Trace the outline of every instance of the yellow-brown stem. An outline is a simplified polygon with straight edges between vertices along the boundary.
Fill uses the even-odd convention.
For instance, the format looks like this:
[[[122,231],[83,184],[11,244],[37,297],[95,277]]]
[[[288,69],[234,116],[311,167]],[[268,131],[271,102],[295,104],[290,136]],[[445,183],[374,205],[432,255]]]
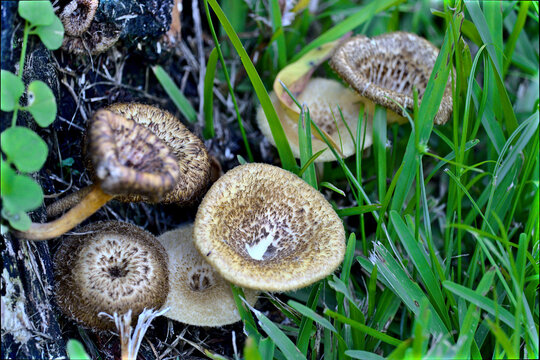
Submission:
[[[48,240],[62,235],[76,226],[94,213],[111,199],[114,197],[106,193],[97,185],[93,185],[91,191],[75,206],[58,219],[47,223],[32,223],[30,229],[22,232],[14,230],[14,234],[18,237],[30,240]]]
[[[46,212],[47,218],[52,218],[57,216],[70,209],[74,206],[78,204],[85,196],[93,190],[93,186],[87,186],[62,198],[58,200],[46,207]]]

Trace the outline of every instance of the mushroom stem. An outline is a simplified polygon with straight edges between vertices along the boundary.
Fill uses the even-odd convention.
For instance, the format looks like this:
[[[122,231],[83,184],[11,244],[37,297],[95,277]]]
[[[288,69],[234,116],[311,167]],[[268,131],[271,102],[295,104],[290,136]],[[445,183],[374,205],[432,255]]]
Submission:
[[[91,189],[85,197],[75,206],[58,219],[47,223],[32,223],[28,231],[14,231],[14,234],[18,237],[30,240],[48,240],[59,236],[70,230],[90,216],[110,200],[114,197],[104,192],[99,185],[92,185]]]
[[[91,185],[86,187],[82,188],[77,191],[70,194],[56,201],[50,205],[46,207],[46,212],[47,218],[52,218],[62,214],[63,212],[68,210],[79,203],[82,199],[92,191],[93,187]]]

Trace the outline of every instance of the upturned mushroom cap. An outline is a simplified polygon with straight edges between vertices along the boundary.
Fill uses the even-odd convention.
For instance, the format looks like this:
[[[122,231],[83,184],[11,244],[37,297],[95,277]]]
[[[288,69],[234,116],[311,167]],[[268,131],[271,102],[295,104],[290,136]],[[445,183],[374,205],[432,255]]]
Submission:
[[[98,316],[100,312],[125,314],[131,308],[134,316],[138,316],[145,308],[159,308],[163,306],[169,290],[167,256],[163,247],[155,237],[143,229],[131,224],[112,221],[93,223],[78,230],[81,235],[66,237],[62,242],[54,258],[55,267],[56,299],[59,306],[66,315],[80,323],[98,330],[114,330],[114,323],[105,318]]]
[[[91,23],[94,18],[97,8],[99,4],[99,0],[71,0],[61,10],[59,16],[65,30],[65,34],[69,36],[79,36],[89,29]]]
[[[135,103],[121,103],[108,106],[108,110],[123,116],[147,128],[165,143],[170,148],[172,153],[176,158],[180,170],[180,174],[175,187],[164,195],[160,202],[165,203],[189,203],[197,199],[207,187],[210,176],[210,165],[208,153],[202,141],[185,127],[178,119],[168,112],[153,106]],[[136,195],[130,195],[120,199],[124,201],[149,201],[147,197]]]
[[[350,128],[352,134],[356,136],[358,120],[361,102],[361,97],[353,91],[334,80],[319,78],[312,78],[296,99],[301,103],[305,103],[309,109],[312,121],[318,125],[320,129],[324,130],[339,147],[344,157],[348,157],[355,153],[355,145],[346,125]],[[270,97],[284,130],[294,156],[300,158],[298,131],[298,118],[291,118],[275,94],[271,92]],[[272,134],[262,107],[257,111],[257,119],[259,127],[267,139],[275,146]],[[364,149],[372,145],[372,124],[370,120],[363,123],[362,135],[367,129],[364,145]],[[316,138],[312,138],[312,150],[313,154],[328,147],[325,142]],[[331,151],[327,150],[318,157],[315,162],[335,161],[335,157]],[[341,114],[343,114],[343,119],[347,124],[342,121]]]
[[[209,326],[216,327],[234,323],[241,320],[231,291],[230,284],[221,277],[204,259],[198,252],[193,243],[193,224],[189,224],[165,233],[157,237],[166,250],[169,257],[169,277],[170,291],[164,306],[170,308],[165,316],[177,321],[187,324],[199,326]],[[254,305],[257,299],[257,292],[252,290],[245,290],[244,294],[249,304]]]
[[[170,148],[159,138],[147,128],[132,120],[107,110],[98,110],[92,118],[88,131],[89,153],[96,176],[103,191],[112,195],[122,195],[137,194],[150,197],[152,199],[159,199],[167,192],[174,188],[180,175],[180,169],[175,156]]]
[[[330,61],[330,66],[349,84],[362,96],[393,111],[397,116],[393,119],[399,121],[396,117],[403,113],[400,107],[390,99],[395,101],[405,108],[412,109],[414,103],[413,96],[413,85],[418,89],[419,99],[423,98],[429,78],[440,50],[428,41],[412,33],[400,32],[395,32],[378,36],[371,39],[361,35],[353,38],[341,45],[335,52]],[[447,84],[439,110],[435,118],[435,124],[445,124],[452,113],[452,99],[451,80]]]
[[[245,288],[270,291],[286,291],[308,286],[333,272],[343,260],[345,249],[345,232],[340,219],[331,206],[320,193],[294,174],[272,165],[252,163],[236,167],[217,180],[205,196],[197,212],[194,230],[195,245],[204,258],[228,281]]]

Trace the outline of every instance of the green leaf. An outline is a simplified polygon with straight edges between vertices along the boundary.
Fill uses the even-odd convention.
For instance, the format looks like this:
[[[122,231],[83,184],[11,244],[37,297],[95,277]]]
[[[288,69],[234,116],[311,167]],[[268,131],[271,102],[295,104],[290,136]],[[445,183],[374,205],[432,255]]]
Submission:
[[[7,168],[3,167],[2,170],[2,192],[3,208],[13,214],[33,210],[39,207],[43,201],[43,195],[41,187],[31,178],[25,175],[16,175],[16,174],[5,179],[4,172]]]
[[[323,327],[335,333],[338,333],[334,327],[327,319],[320,315],[310,308],[304,305],[293,300],[289,300],[287,304],[308,318],[318,323]]]
[[[190,123],[196,122],[197,118],[197,114],[189,101],[183,94],[173,80],[165,70],[161,66],[157,65],[152,67],[154,74],[169,96],[179,110]]]
[[[56,100],[52,91],[44,82],[37,80],[31,82],[28,87],[28,105],[26,108],[32,115],[40,127],[48,127],[56,118],[57,109]]]
[[[2,210],[2,217],[9,221],[10,225],[15,229],[21,231],[25,231],[29,229],[31,225],[31,220],[27,214],[23,211],[15,212],[17,213],[12,213],[4,207]]]
[[[10,72],[5,70],[1,70],[1,111],[13,111],[18,105],[19,100],[24,91],[24,85],[21,79],[14,74]]]
[[[39,36],[41,40],[47,49],[51,50],[55,50],[59,48],[62,44],[64,35],[64,28],[62,23],[58,17],[54,16],[52,23],[48,25],[37,26],[34,30],[29,33]]]
[[[378,354],[360,350],[348,350],[344,353],[348,356],[355,359],[372,360],[384,360],[384,357],[383,357],[379,355]]]
[[[209,139],[215,137],[215,132],[213,120],[213,85],[215,76],[215,72],[218,58],[218,53],[215,47],[211,52],[208,59],[204,81],[204,95],[203,109],[205,121],[205,126],[203,130],[203,134],[205,139]]]
[[[55,16],[54,11],[52,4],[48,1],[20,1],[19,3],[18,12],[21,17],[29,21],[32,26],[49,25],[52,23]]]
[[[66,348],[68,356],[70,360],[90,360],[90,358],[88,354],[87,354],[83,345],[80,341],[74,339],[70,339],[67,343]]]
[[[40,170],[46,159],[48,151],[46,143],[33,131],[25,127],[15,126],[16,127],[11,127],[1,133],[1,146],[2,150],[6,155],[9,161],[15,165],[20,172],[34,172]]]

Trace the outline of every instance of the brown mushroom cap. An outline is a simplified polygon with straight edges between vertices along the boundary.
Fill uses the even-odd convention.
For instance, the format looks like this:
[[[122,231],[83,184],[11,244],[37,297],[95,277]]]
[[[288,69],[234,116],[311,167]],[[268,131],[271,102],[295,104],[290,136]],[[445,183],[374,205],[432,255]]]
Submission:
[[[353,91],[334,80],[319,78],[312,78],[296,99],[301,103],[305,103],[309,109],[311,119],[320,129],[324,130],[339,147],[344,157],[352,156],[356,150],[354,142],[347,128],[347,125],[355,137],[356,135],[361,102],[361,97]],[[271,92],[270,97],[289,143],[294,156],[300,158],[298,131],[298,118],[291,118],[275,94]],[[272,134],[262,107],[259,107],[257,114],[258,125],[265,137],[275,146]],[[372,145],[372,124],[371,119],[364,122],[362,133],[367,130],[364,145],[364,149]],[[325,142],[316,138],[312,138],[312,154],[328,147]],[[318,157],[315,162],[335,161],[335,157],[331,151],[327,150]],[[347,124],[342,121],[341,114],[343,114],[343,119]]]
[[[106,51],[114,45],[119,39],[121,34],[121,30],[115,27],[115,25],[108,23],[103,23],[92,21],[89,28],[85,32],[78,36],[74,36],[66,35],[63,40],[62,49],[76,55],[81,55],[85,54],[96,55]]]
[[[320,193],[294,174],[275,166],[254,163],[236,167],[217,180],[205,196],[197,212],[194,231],[195,245],[204,258],[228,281],[245,288],[272,291],[286,291],[308,286],[333,272],[343,260],[345,249],[345,232],[340,219],[331,206]]]
[[[79,36],[89,29],[91,23],[94,18],[99,2],[98,0],[71,0],[68,4],[64,6],[59,15],[60,20],[61,20],[65,30],[65,34],[68,36]]]
[[[168,259],[164,249],[156,238],[146,231],[134,225],[114,221],[93,223],[80,229],[80,235],[66,237],[62,242],[54,258],[55,266],[56,297],[58,305],[67,316],[89,327],[100,330],[114,329],[114,323],[103,317],[97,316],[100,312],[125,314],[130,308],[136,317],[146,308],[159,308],[163,306],[169,289],[167,264]]]
[[[185,127],[178,119],[168,112],[153,106],[135,103],[121,103],[111,105],[106,109],[123,116],[147,128],[164,142],[168,146],[175,157],[180,168],[180,174],[175,187],[164,195],[160,202],[165,203],[189,203],[197,199],[207,187],[210,176],[210,165],[208,153],[202,141]],[[134,194],[120,199],[124,201],[149,201],[147,197]]]
[[[435,46],[428,41],[412,33],[400,32],[395,32],[375,37],[371,39],[362,35],[352,38],[337,49],[330,61],[330,66],[349,84],[362,96],[393,111],[397,114],[402,114],[401,108],[390,99],[394,100],[405,108],[413,109],[413,85],[418,89],[419,99],[422,99],[439,51]],[[451,80],[447,84],[439,110],[435,118],[435,124],[445,124],[452,113],[452,99]]]
[[[97,111],[93,117],[88,131],[89,145],[89,155],[92,161],[96,176],[102,189],[112,195],[122,195],[137,194],[147,196],[153,199],[159,199],[162,195],[175,187],[180,174],[180,170],[176,157],[172,154],[172,150],[159,138],[147,128],[129,119],[110,111],[101,109]]]
[[[204,259],[198,252],[193,243],[193,224],[189,224],[160,235],[158,239],[166,250],[169,257],[169,278],[170,290],[163,308],[170,307],[165,316],[177,321],[187,324],[199,326],[209,326],[216,327],[234,323],[241,320],[231,291],[230,284],[221,277]],[[245,290],[244,294],[248,302],[252,305],[257,301],[257,292],[252,290]]]

